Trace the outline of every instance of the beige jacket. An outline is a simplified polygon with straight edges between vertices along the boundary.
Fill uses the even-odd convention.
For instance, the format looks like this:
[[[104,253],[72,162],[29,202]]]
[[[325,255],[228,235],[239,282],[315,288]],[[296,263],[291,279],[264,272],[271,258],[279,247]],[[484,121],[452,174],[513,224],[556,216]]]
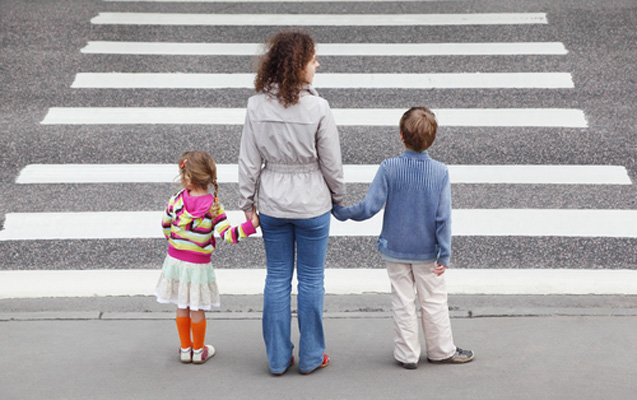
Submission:
[[[310,85],[301,92],[298,104],[284,108],[273,95],[266,93],[256,94],[249,99],[239,155],[239,186],[240,194],[239,207],[245,211],[255,206],[259,212],[272,217],[302,219],[317,217],[332,209],[332,202],[342,202],[345,192],[339,137],[335,122],[327,101],[321,98]]]

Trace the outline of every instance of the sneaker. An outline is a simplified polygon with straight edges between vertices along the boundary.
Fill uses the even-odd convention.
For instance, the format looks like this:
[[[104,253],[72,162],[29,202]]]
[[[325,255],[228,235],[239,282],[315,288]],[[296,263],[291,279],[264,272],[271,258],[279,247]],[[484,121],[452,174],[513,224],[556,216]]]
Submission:
[[[192,361],[192,348],[190,347],[186,349],[180,348],[180,361],[183,363],[191,363]]]
[[[418,367],[417,363],[406,363],[396,360],[399,365],[406,369],[413,370],[418,368]]]
[[[470,362],[474,359],[474,355],[473,351],[469,350],[464,350],[460,348],[456,348],[456,353],[452,356],[446,359],[440,360],[433,360],[428,358],[428,362],[436,364],[457,364]]]
[[[324,368],[328,366],[330,361],[330,359],[328,355],[327,354],[323,354],[323,361],[318,367],[313,370],[312,370],[305,372],[301,372],[302,375],[308,375],[313,372],[321,368]]]
[[[216,353],[216,352],[215,348],[211,345],[205,345],[202,349],[193,351],[192,362],[196,364],[201,364],[207,361],[208,359],[213,357]]]

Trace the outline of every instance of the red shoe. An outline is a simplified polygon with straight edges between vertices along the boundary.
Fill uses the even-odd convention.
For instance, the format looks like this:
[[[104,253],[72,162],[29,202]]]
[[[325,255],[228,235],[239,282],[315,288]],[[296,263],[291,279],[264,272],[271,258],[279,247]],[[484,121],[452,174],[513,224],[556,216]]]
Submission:
[[[318,369],[327,367],[329,365],[330,359],[328,355],[324,353],[323,356],[323,362],[318,367],[313,370],[306,372],[301,372],[301,374],[306,375],[308,375]]]
[[[294,355],[292,355],[291,359],[289,364],[283,372],[279,373],[273,373],[273,375],[277,376],[281,376],[285,374],[288,370],[294,363]]]

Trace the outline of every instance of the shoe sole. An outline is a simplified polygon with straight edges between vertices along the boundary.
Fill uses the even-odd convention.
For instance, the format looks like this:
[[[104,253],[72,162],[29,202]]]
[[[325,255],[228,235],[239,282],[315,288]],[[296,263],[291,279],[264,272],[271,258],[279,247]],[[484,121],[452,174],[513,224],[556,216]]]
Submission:
[[[398,364],[405,369],[412,370],[414,370],[418,368],[418,365],[415,363],[405,363],[398,361],[397,362]]]
[[[181,363],[192,363],[192,351],[189,351],[186,353],[180,351],[180,359]]]
[[[208,360],[216,355],[216,348],[213,347],[212,354],[210,354],[204,359],[200,361],[195,361],[193,358],[192,363],[195,364],[202,364],[206,362]]]
[[[427,359],[429,363],[436,364],[462,364],[470,362],[474,359],[475,356],[470,356],[472,357],[461,360],[456,359],[448,360],[435,360]]]

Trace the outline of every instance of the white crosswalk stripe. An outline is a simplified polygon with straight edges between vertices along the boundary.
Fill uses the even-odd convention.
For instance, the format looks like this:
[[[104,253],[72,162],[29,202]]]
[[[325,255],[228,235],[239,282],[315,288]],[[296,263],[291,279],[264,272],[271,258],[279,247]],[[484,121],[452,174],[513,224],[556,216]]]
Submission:
[[[446,273],[448,294],[531,295],[569,294],[576,295],[637,295],[637,271],[631,270],[496,269],[449,269]],[[157,270],[127,270],[75,270],[53,271],[0,271],[0,299],[13,298],[123,296],[152,296],[157,279]],[[325,269],[325,292],[331,295],[389,293],[390,289],[386,271],[381,269]],[[218,269],[215,273],[220,285],[221,294],[248,295],[261,295],[266,274],[265,269]],[[297,286],[294,278],[292,289],[295,294]]]
[[[452,213],[452,230],[454,236],[510,236],[543,237],[549,236],[564,237],[598,237],[637,238],[637,210],[536,209],[455,209]],[[4,230],[0,232],[0,241],[15,240],[122,239],[147,238],[163,238],[160,223],[162,216],[162,211],[112,211],[108,212],[12,213],[7,213]],[[363,222],[346,221],[340,222],[334,219],[330,227],[330,236],[376,236],[380,233],[383,220],[383,211]],[[228,218],[234,226],[244,220],[243,211],[227,211]]]
[[[69,125],[96,124],[161,124],[242,125],[245,120],[245,109],[239,108],[176,108],[154,107],[76,107],[72,108],[52,107],[40,123],[46,125],[65,124]],[[527,127],[561,127],[584,128],[588,125],[583,111],[575,109],[522,108],[516,109],[434,109],[439,126]],[[359,109],[349,108],[347,109],[331,109],[338,126],[396,126],[405,109]]]
[[[317,88],[337,88],[341,89],[354,88],[381,89],[393,88],[410,89],[492,88],[544,89],[574,88],[570,73],[447,73],[425,74],[394,73],[376,74],[345,74],[331,73],[329,74],[318,74],[314,77],[313,86]],[[140,88],[163,89],[219,89],[232,88],[253,89],[256,74],[234,73],[230,74],[138,73],[78,73],[71,87],[76,88],[110,88],[123,89]]]
[[[310,3],[333,2],[335,0],[222,0],[224,1],[218,0],[102,0],[106,2],[131,3],[139,2],[146,3],[217,3],[221,2],[226,3]],[[383,2],[437,2],[444,1],[449,2],[460,1],[462,0],[339,0],[339,2],[362,2],[366,3]]]
[[[492,56],[515,55],[566,55],[568,51],[562,42],[466,43],[455,43],[318,43],[316,49],[318,56]],[[163,55],[238,56],[253,56],[261,54],[264,46],[260,43],[192,43],[158,42],[93,41],[89,41],[81,52],[87,54]]]
[[[594,185],[631,185],[632,183],[625,167],[621,166],[586,165],[448,165],[451,184],[531,184]],[[161,183],[176,182],[178,174],[177,166],[173,164],[32,164],[22,169],[15,182],[19,184],[98,183],[115,183],[134,182]],[[344,165],[344,178],[347,183],[371,183],[378,169],[378,165],[351,165]],[[238,164],[217,164],[218,183],[238,183]]]
[[[207,26],[352,26],[434,26],[457,25],[500,25],[523,24],[548,24],[546,13],[515,13],[451,14],[208,14],[164,13],[102,12],[91,20],[91,23],[101,25],[154,25]]]

